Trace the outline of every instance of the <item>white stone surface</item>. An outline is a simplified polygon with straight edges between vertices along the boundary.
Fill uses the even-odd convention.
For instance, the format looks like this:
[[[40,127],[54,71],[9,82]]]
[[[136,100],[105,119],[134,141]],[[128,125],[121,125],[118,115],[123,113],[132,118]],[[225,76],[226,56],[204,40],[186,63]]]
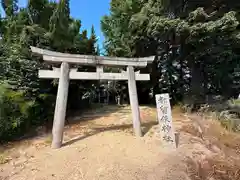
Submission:
[[[66,112],[67,106],[68,93],[69,83],[69,64],[64,62],[63,62],[61,66],[59,82],[57,96],[55,109],[53,126],[52,133],[53,137],[52,144],[52,148],[60,148],[62,144],[64,127],[65,123]],[[58,72],[56,71],[55,71],[53,72]]]
[[[96,66],[96,65],[121,66],[130,66],[143,67],[147,66],[147,61],[140,61],[138,60],[134,61],[130,59],[126,59],[126,60],[121,58],[115,59],[116,60],[105,58],[107,57],[88,56],[76,58],[77,57],[61,57],[55,56],[43,55],[43,59],[44,61],[53,62],[65,62],[74,64],[89,65]]]
[[[77,72],[74,70],[70,70],[69,77],[70,79],[79,80],[119,80],[117,81],[124,80],[128,80],[128,74],[123,72],[124,73],[111,73],[93,72]],[[52,70],[39,70],[39,78],[50,79],[58,79],[60,76],[60,71]],[[137,72],[135,73],[136,81],[146,81],[150,80],[150,75],[148,74],[140,74]]]
[[[98,62],[105,60],[116,61],[123,61],[140,62],[147,62],[152,63],[154,59],[154,56],[138,58],[132,58],[116,57],[100,56],[84,55],[76,54],[62,53],[39,48],[31,46],[31,50],[34,54],[35,53],[48,56],[57,57],[62,58],[60,57],[70,58],[87,59],[94,60]],[[62,60],[58,61],[61,62],[62,62]]]
[[[163,145],[164,146],[172,148],[176,148],[176,144],[174,128],[173,127],[171,110],[169,94],[158,94],[154,97],[156,97],[156,102],[158,118],[160,129],[160,134]]]
[[[128,84],[129,96],[131,108],[133,120],[133,124],[134,132],[136,136],[140,136],[141,138],[142,134],[141,128],[140,115],[138,99],[136,84],[135,76],[136,74],[133,67],[129,67],[127,68],[128,76]]]

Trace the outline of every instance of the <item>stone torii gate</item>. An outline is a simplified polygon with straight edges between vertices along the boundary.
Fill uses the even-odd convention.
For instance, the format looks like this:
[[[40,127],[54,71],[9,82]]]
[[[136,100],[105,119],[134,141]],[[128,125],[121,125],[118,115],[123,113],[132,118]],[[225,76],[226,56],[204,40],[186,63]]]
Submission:
[[[128,87],[133,120],[133,125],[134,131],[136,136],[142,136],[140,118],[138,99],[136,85],[136,81],[146,81],[150,80],[150,74],[140,74],[138,70],[138,72],[134,72],[134,67],[146,67],[148,63],[152,63],[155,57],[133,58],[107,57],[86,55],[70,54],[51,51],[34,47],[31,47],[32,52],[43,56],[43,60],[47,62],[61,64],[61,68],[53,68],[53,70],[39,70],[39,78],[52,79],[59,79],[58,89],[55,109],[53,126],[52,133],[52,149],[60,148],[62,144],[66,113],[69,82],[70,79],[75,80],[128,80]],[[77,72],[77,68],[70,68],[69,64],[76,64],[92,66],[96,66],[96,72]],[[127,67],[127,72],[123,71],[120,73],[103,73],[103,66]]]

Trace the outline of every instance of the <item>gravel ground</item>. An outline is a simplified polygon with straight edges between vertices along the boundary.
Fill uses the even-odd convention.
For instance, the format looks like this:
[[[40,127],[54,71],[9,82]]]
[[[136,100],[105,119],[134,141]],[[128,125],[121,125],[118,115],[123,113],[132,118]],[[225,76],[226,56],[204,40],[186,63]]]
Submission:
[[[97,111],[91,111],[80,117],[75,117],[69,120],[73,124],[65,126],[64,145],[61,149],[55,150],[49,148],[49,135],[34,138],[34,139],[22,141],[21,143],[11,145],[6,151],[6,157],[10,158],[7,163],[0,165],[0,179],[3,180],[99,180],[193,180],[203,178],[199,173],[200,169],[209,168],[206,159],[223,153],[218,146],[212,146],[212,149],[201,136],[201,127],[191,119],[178,112],[173,112],[174,125],[176,130],[180,133],[179,140],[179,147],[175,150],[166,149],[161,146],[156,118],[155,108],[141,107],[142,126],[145,133],[145,137],[139,138],[132,135],[131,115],[128,107],[118,108],[109,106]],[[187,132],[186,128],[188,124],[193,126],[189,127],[194,133]]]

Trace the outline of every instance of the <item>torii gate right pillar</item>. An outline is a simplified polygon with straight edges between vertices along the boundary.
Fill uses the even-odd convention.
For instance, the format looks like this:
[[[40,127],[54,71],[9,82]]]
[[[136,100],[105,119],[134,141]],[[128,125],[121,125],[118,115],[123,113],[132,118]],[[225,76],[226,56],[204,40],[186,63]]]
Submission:
[[[131,106],[132,116],[134,132],[136,136],[140,136],[141,138],[142,134],[141,128],[140,115],[138,99],[136,84],[135,74],[134,69],[132,66],[128,66],[127,70],[128,76],[128,86],[130,102]]]

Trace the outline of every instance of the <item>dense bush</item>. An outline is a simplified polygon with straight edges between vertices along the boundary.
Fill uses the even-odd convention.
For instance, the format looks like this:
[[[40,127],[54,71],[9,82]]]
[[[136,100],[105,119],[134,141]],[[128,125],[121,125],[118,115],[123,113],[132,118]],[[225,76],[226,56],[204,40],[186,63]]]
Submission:
[[[218,112],[217,115],[219,120],[223,126],[230,130],[237,131],[239,132],[240,130],[240,101],[239,99],[235,100],[233,99],[228,101],[227,106],[225,109],[225,110]]]
[[[7,140],[18,136],[23,134],[27,131],[29,131],[31,127],[39,125],[45,123],[53,118],[54,107],[54,103],[50,103],[55,101],[55,96],[51,95],[45,94],[40,95],[40,97],[34,100],[30,99],[25,96],[25,92],[17,90],[12,90],[9,85],[5,84],[1,84],[0,87],[0,140]]]
[[[14,91],[10,89],[9,88],[6,84],[1,84],[0,87],[0,139],[5,139],[16,135],[22,131],[21,127],[29,123],[31,115],[30,114],[30,109],[33,108],[35,102],[33,101],[29,101],[24,98],[24,92],[18,91]]]
[[[81,21],[70,16],[69,0],[54,1],[40,0],[29,0],[25,8],[19,8],[17,1],[2,1],[1,4],[5,15],[0,17],[0,82],[1,86],[0,109],[1,113],[0,126],[0,140],[10,139],[22,135],[35,126],[47,123],[51,127],[53,117],[57,88],[55,81],[49,80],[40,80],[38,77],[38,69],[51,69],[53,65],[44,63],[41,58],[32,54],[30,50],[30,46],[34,46],[56,51],[63,52],[85,54],[99,54],[96,45],[96,38],[93,26],[89,37],[86,30],[81,29]],[[92,83],[78,82],[70,82],[68,108],[78,109],[80,104],[86,105],[86,103],[82,103],[82,96],[92,85]],[[81,71],[87,71],[90,69],[85,67],[74,67],[81,68]]]

